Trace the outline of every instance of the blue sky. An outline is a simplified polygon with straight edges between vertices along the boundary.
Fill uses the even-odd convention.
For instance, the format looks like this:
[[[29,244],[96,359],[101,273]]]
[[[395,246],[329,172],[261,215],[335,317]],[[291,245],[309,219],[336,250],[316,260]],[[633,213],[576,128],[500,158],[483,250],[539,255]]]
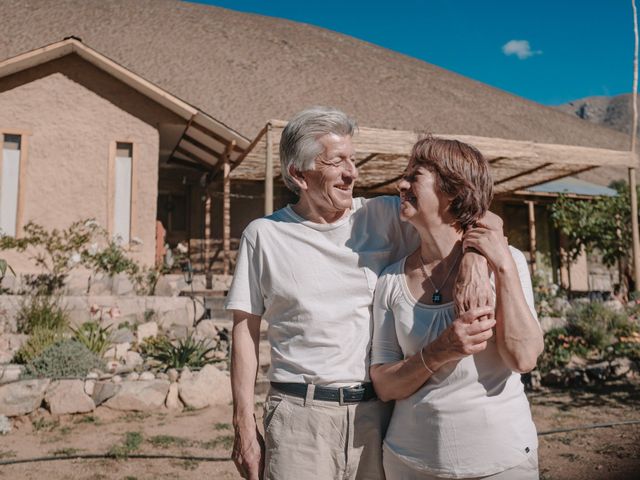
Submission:
[[[549,105],[555,105],[583,97],[627,93],[632,90],[633,28],[631,0],[394,0],[390,1],[334,0],[197,0],[197,2],[312,24],[343,33],[426,61],[532,100]],[[512,40],[529,42],[529,49],[525,43],[511,43],[508,56],[502,48]]]

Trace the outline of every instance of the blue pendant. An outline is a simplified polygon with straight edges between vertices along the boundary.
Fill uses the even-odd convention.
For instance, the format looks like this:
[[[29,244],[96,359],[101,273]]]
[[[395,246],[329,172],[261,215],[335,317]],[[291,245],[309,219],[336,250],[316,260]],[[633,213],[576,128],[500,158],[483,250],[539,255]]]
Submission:
[[[432,298],[432,302],[436,304],[440,304],[442,301],[442,297],[441,293],[437,290],[433,293]]]

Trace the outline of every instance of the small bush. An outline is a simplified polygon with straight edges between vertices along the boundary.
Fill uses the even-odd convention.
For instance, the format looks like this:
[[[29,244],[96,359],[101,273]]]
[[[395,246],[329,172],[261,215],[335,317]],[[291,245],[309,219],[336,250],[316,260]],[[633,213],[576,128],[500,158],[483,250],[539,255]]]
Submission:
[[[72,329],[74,335],[74,339],[84,345],[91,351],[100,357],[102,357],[111,344],[110,335],[111,326],[103,327],[102,328],[98,322],[85,322],[77,329]]]
[[[42,353],[27,364],[23,377],[28,378],[38,377],[43,378],[85,377],[92,369],[105,367],[102,360],[85,346],[73,339],[67,339],[56,343],[45,349]]]
[[[37,327],[32,332],[29,338],[16,353],[14,357],[14,362],[21,364],[25,364],[42,354],[42,352],[50,346],[64,339],[64,333],[60,330],[52,330],[47,328]]]
[[[544,373],[554,368],[562,367],[569,363],[572,355],[585,356],[589,350],[587,344],[583,338],[570,335],[565,328],[555,328],[550,330],[545,334],[544,341],[544,350],[541,356],[538,360],[538,369]]]
[[[57,296],[45,295],[26,296],[16,317],[18,333],[32,334],[36,329],[45,329],[55,331],[62,331],[69,326],[68,314],[60,304],[60,300]]]
[[[567,327],[568,333],[575,336],[582,337],[590,348],[598,350],[603,350],[614,342],[616,329],[621,327],[628,322],[626,315],[614,311],[606,307],[601,302],[591,302],[584,304],[579,304],[567,313],[568,326]]]
[[[174,368],[179,369],[186,367],[193,368],[201,368],[207,364],[213,363],[219,360],[207,358],[208,354],[216,350],[214,347],[210,347],[210,341],[207,339],[202,339],[196,340],[192,334],[184,338],[179,340],[174,344],[166,337],[158,337],[146,339],[141,348],[143,354],[159,362],[166,369]]]

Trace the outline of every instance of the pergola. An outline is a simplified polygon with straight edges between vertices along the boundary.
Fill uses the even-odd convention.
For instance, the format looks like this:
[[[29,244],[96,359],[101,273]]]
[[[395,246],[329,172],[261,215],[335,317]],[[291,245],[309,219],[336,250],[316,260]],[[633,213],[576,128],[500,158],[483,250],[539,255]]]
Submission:
[[[494,192],[499,196],[602,166],[614,166],[635,167],[639,157],[631,152],[569,145],[551,144],[477,136],[445,134],[436,134],[440,137],[455,139],[474,145],[489,161],[494,181]],[[363,193],[395,193],[395,185],[408,161],[412,146],[422,134],[417,132],[361,127],[354,138],[359,176],[356,188]],[[288,122],[280,120],[270,120],[246,149],[230,167],[225,176],[223,228],[223,235],[229,236],[229,182],[236,180],[264,182],[264,211],[266,215],[273,213],[273,182],[280,180],[279,145],[282,132]],[[532,250],[535,250],[535,220],[533,202],[529,202],[529,221]],[[229,238],[224,237],[223,244],[229,246]],[[229,258],[229,250],[225,249],[225,258]]]

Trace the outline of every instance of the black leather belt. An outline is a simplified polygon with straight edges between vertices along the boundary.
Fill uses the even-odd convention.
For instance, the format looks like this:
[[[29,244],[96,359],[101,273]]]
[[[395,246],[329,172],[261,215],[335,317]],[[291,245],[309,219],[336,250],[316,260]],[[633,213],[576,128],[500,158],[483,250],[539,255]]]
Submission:
[[[377,398],[375,391],[371,383],[365,383],[357,386],[343,387],[331,387],[315,386],[314,400],[318,400],[338,402],[341,405],[356,403],[371,400]],[[307,393],[308,384],[300,383],[293,383],[271,382],[271,386],[283,393],[298,397],[305,398]]]

